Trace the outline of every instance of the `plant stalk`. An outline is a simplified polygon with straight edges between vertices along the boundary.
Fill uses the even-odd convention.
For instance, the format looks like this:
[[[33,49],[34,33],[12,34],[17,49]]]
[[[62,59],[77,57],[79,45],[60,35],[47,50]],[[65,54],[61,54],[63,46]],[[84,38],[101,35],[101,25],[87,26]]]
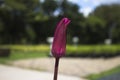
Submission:
[[[52,80],[57,80],[58,72],[59,62],[59,58],[55,58],[55,62],[54,75],[54,79]]]

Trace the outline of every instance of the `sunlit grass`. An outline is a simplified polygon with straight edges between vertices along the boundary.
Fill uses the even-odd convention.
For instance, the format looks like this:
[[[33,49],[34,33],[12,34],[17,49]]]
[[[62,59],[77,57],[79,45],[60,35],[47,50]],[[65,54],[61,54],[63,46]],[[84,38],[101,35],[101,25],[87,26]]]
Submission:
[[[36,58],[46,57],[50,54],[46,53],[36,52],[24,51],[12,51],[10,55],[11,56],[5,57],[0,57],[0,63],[5,64],[10,61],[22,59]]]
[[[45,45],[41,44],[43,45],[1,45],[0,48],[9,48],[11,52],[10,56],[7,58],[1,58],[0,56],[0,63],[4,63],[9,60],[25,59],[31,58],[42,57],[48,56],[50,52],[50,47],[49,45]],[[115,55],[119,52],[120,54],[120,45],[79,45],[76,47],[72,45],[67,45],[67,48],[66,55],[70,55],[70,54],[74,55],[78,54],[76,55],[83,54],[87,55],[91,55],[95,54],[93,55],[104,54],[111,55]]]
[[[70,52],[78,52],[82,53],[93,52],[100,53],[105,52],[103,53],[107,52],[111,52],[114,53],[120,51],[120,45],[79,45],[76,47],[69,45],[67,47],[67,51]]]
[[[105,53],[110,52],[111,53],[115,53],[120,51],[120,45],[79,45],[76,47],[73,45],[67,45],[67,53],[75,52],[82,53],[86,53],[91,52],[100,53],[104,52]],[[44,52],[45,53],[50,51],[50,46],[48,45],[4,45],[0,46],[0,48],[3,47],[1,48],[5,47],[3,48],[9,48],[13,51],[30,51],[35,52],[33,51],[38,52]]]
[[[13,51],[29,51],[42,52],[49,52],[50,50],[49,45],[4,45],[0,46],[0,48],[9,48]]]

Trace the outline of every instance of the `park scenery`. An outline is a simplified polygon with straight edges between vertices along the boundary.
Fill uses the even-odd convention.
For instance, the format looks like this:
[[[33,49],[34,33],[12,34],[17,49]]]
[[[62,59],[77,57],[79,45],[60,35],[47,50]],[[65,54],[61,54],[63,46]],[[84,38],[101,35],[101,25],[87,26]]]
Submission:
[[[120,0],[109,0],[111,1],[105,0],[0,0],[0,80],[120,80]]]

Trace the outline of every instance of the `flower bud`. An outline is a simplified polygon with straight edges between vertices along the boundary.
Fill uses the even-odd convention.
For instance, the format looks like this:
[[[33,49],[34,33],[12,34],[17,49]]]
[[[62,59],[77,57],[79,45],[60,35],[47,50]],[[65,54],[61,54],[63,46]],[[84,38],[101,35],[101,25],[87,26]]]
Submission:
[[[66,31],[67,27],[70,22],[71,21],[67,18],[63,18],[58,24],[55,32],[52,46],[52,55],[57,58],[59,58],[65,55],[66,49]]]

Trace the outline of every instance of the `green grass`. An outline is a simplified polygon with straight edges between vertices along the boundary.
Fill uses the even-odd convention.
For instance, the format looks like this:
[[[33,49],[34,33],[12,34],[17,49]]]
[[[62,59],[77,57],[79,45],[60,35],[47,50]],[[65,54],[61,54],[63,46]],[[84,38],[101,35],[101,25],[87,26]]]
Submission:
[[[93,52],[97,54],[102,53],[112,53],[113,54],[117,52],[120,52],[120,44],[118,45],[78,45],[78,47],[74,47],[73,45],[67,45],[67,53],[70,53],[75,52],[81,54],[82,54],[85,53],[83,54],[88,53],[93,53]],[[49,45],[43,45],[45,44],[41,45],[1,45],[0,48],[9,48],[13,51],[31,51],[47,53],[51,50],[50,49]]]
[[[79,46],[75,48],[74,46],[68,45],[67,48],[67,56],[73,57],[71,56],[78,57],[103,57],[107,58],[115,56],[120,55],[120,45],[77,45]]]
[[[11,53],[9,57],[0,57],[0,63],[6,64],[8,61],[21,59],[36,58],[43,57],[47,57],[49,54],[50,50],[49,45],[1,45],[0,48],[9,48],[11,51]]]
[[[86,77],[88,80],[98,80],[100,78],[110,75],[120,72],[120,66],[117,67],[112,69],[101,73],[99,74],[92,74]]]
[[[0,63],[5,63],[7,61],[12,60],[23,59],[32,58],[41,57],[48,56],[50,51],[50,46],[48,45],[44,45],[44,44],[42,45],[0,45],[0,48],[9,48],[11,50],[11,54],[10,57],[6,58],[0,58]],[[66,53],[67,53],[66,55],[72,54],[73,55],[77,55],[75,54],[79,55],[80,54],[91,55],[95,54],[93,55],[98,55],[102,53],[107,54],[111,54],[113,55],[119,52],[120,54],[120,45],[78,45],[78,47],[74,47],[73,45],[67,45],[67,49]]]
[[[9,48],[13,51],[26,51],[24,52],[30,51],[35,52],[33,51],[38,52],[44,52],[45,53],[50,51],[49,45],[1,45],[0,48]]]
[[[94,52],[97,53],[110,53],[108,52],[112,53],[119,52],[120,50],[120,45],[77,45],[79,46],[75,48],[74,46],[68,45],[67,48],[68,54],[69,52],[73,52],[86,53]]]
[[[35,52],[25,51],[27,52],[21,51],[12,51],[9,57],[0,57],[0,63],[5,64],[9,61],[22,59],[37,58],[46,57],[48,56],[48,53]]]

